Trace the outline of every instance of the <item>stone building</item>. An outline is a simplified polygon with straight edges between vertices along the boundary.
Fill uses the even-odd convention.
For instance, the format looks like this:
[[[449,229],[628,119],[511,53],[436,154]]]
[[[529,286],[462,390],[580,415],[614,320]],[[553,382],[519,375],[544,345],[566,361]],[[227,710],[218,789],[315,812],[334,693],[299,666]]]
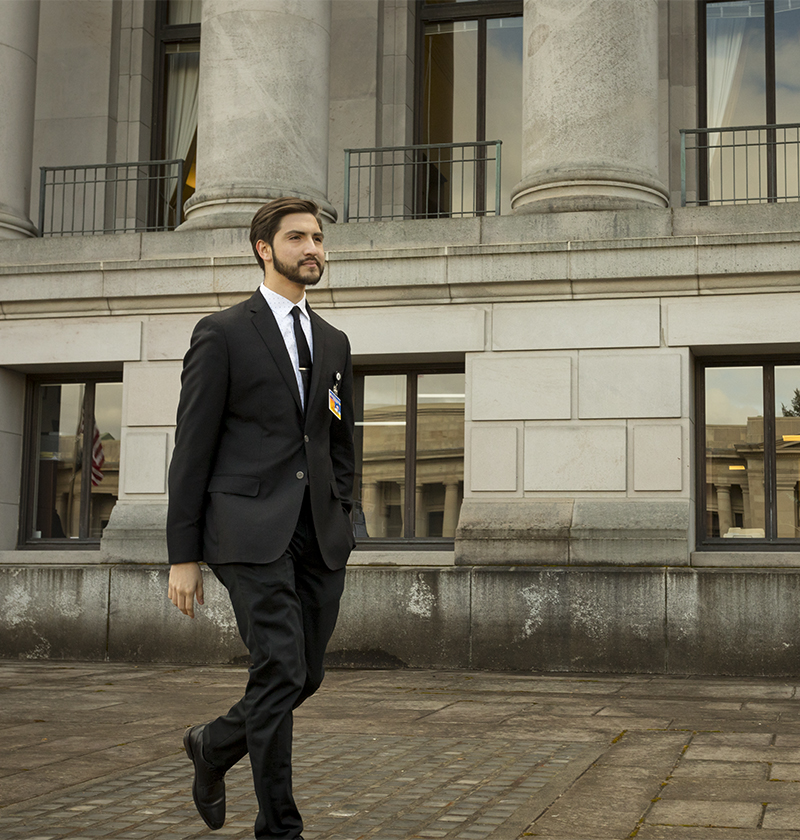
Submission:
[[[794,0],[148,0],[4,0],[0,5],[0,650],[5,657],[231,661],[243,655],[224,596],[210,579],[206,608],[192,623],[166,602],[165,539],[166,484],[183,355],[197,319],[249,296],[260,280],[246,234],[254,209],[282,193],[311,197],[323,208],[329,265],[311,305],[351,337],[357,376],[358,456],[354,552],[340,625],[331,646],[332,663],[542,670],[800,674],[800,191],[800,5]]]

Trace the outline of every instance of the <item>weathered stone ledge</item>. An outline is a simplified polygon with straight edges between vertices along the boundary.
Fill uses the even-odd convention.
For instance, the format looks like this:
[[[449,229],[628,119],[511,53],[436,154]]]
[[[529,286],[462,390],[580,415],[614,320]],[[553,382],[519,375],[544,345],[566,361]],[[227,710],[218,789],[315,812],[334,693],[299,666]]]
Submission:
[[[598,212],[459,220],[400,221],[327,226],[326,233],[330,264],[324,280],[310,295],[319,308],[440,302],[493,302],[497,300],[563,300],[609,296],[690,296],[748,291],[785,291],[798,288],[797,267],[800,257],[800,204],[764,207],[684,208],[646,213]],[[259,279],[245,229],[136,234],[0,242],[0,319],[63,315],[204,311],[225,306],[252,292]]]
[[[603,567],[353,567],[349,569],[339,624],[328,651],[336,662],[366,667],[470,668],[488,670],[797,676],[800,632],[796,618],[800,589],[800,569],[722,569]],[[247,655],[238,636],[227,595],[210,571],[205,574],[205,605],[197,609],[194,622],[181,615],[167,599],[167,568],[153,565],[11,566],[0,564],[0,658],[17,659],[216,663],[239,662]]]

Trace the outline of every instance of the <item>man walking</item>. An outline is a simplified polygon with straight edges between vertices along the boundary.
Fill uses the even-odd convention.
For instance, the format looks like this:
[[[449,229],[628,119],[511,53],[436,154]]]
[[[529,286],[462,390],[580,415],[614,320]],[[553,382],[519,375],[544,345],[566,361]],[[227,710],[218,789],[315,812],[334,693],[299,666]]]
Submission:
[[[348,556],[354,544],[351,519],[354,462],[352,368],[348,338],[311,311],[306,302],[305,287],[318,283],[324,270],[323,235],[316,203],[283,197],[261,207],[252,220],[250,238],[257,262],[264,272],[263,283],[249,300],[200,320],[184,360],[174,451],[169,476],[170,497],[167,530],[170,565],[169,598],[182,612],[194,618],[194,600],[203,604],[203,583],[198,561],[204,560],[229,592],[241,636],[250,651],[251,664],[245,696],[217,720],[188,729],[183,743],[195,769],[192,798],[209,828],[221,829],[225,818],[225,772],[249,752],[259,809],[255,827],[256,840],[293,840],[301,837],[302,820],[293,799],[291,771],[292,711],[317,690],[323,678],[323,656],[336,622]]]

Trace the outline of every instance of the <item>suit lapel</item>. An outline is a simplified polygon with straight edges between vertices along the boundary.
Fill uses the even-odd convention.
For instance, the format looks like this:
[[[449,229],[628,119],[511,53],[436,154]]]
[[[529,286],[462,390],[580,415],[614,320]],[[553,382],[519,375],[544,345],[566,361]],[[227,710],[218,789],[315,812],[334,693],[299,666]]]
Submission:
[[[252,322],[271,354],[275,363],[292,395],[298,408],[302,415],[302,405],[294,370],[280,330],[271,309],[258,289],[248,302],[248,308],[252,314]],[[315,335],[315,351],[316,355],[316,332]]]

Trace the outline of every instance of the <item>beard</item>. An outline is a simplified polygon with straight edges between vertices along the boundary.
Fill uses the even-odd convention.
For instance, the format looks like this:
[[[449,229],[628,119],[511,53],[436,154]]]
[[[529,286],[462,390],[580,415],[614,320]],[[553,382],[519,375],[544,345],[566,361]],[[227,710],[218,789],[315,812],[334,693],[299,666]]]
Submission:
[[[278,258],[273,249],[272,262],[274,269],[292,283],[303,286],[312,286],[317,284],[320,280],[324,271],[324,265],[317,264],[320,274],[316,277],[311,277],[301,274],[304,260],[299,262],[295,265],[283,262]]]

